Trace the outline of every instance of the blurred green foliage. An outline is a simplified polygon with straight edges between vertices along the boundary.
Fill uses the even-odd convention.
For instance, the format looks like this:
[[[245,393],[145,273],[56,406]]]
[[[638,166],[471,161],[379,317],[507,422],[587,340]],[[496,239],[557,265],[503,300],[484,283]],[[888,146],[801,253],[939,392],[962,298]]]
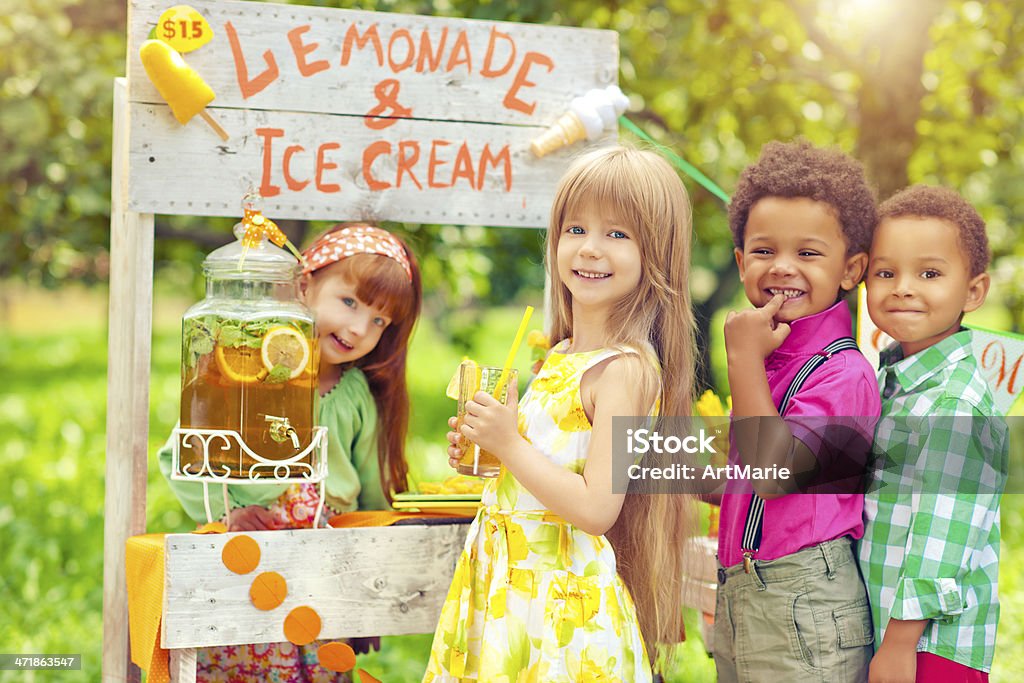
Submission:
[[[106,269],[105,235],[109,212],[110,182],[112,78],[123,72],[124,46],[123,10],[110,12],[111,3],[92,2],[89,8],[73,0],[45,0],[29,3],[0,0],[0,209],[4,218],[0,238],[0,279],[18,274],[52,286],[67,279],[104,280]]]

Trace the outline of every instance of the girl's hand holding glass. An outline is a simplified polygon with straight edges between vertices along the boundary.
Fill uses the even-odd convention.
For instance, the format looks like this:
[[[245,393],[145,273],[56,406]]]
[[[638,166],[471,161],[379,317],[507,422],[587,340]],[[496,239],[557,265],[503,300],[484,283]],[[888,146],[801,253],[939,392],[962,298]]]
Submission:
[[[501,459],[499,452],[505,449],[517,439],[521,438],[518,429],[518,387],[514,382],[510,382],[507,388],[507,403],[502,403],[488,393],[479,390],[466,405],[466,413],[460,433],[485,451],[491,452]]]
[[[458,468],[459,461],[463,455],[464,451],[462,447],[463,438],[456,430],[458,427],[458,418],[454,416],[449,418],[448,425],[450,428],[446,435],[449,445],[447,451],[449,458],[449,465],[454,469]]]

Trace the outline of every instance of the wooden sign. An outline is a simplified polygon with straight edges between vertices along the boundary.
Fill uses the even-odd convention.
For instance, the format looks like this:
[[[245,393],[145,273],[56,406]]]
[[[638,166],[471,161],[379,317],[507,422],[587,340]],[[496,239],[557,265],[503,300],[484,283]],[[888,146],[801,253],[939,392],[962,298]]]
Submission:
[[[1024,337],[1006,332],[1001,332],[965,325],[972,333],[972,349],[976,360],[991,389],[995,408],[1003,415],[1007,415],[1024,390]],[[862,283],[858,291],[858,322],[857,339],[859,347],[873,367],[878,368],[879,352],[893,342],[892,338],[875,326],[868,313],[865,287]]]
[[[170,3],[130,0],[128,21],[129,141],[128,208],[139,213],[239,216],[241,196],[253,186],[266,198],[265,214],[274,218],[359,219],[539,227],[546,225],[555,185],[581,144],[537,160],[529,151],[529,142],[559,118],[574,97],[618,81],[618,35],[611,31],[407,15],[228,0],[190,2],[205,24],[185,13],[162,18]],[[217,95],[206,110],[231,136],[223,143],[198,116],[181,126],[150,81],[139,58],[139,48],[153,30],[155,37],[202,45],[182,56]],[[596,143],[615,140],[612,132]]]

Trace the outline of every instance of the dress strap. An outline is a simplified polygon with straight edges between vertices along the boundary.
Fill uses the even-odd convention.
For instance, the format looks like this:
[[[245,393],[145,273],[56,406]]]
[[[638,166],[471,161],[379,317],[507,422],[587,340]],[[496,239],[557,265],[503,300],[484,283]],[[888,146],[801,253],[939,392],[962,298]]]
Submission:
[[[607,360],[623,354],[623,350],[613,349],[601,349],[593,352],[593,355],[586,359],[580,370],[581,374]]]
[[[630,347],[616,347],[612,348],[606,348],[593,351],[593,356],[587,359],[581,369],[581,374],[595,366],[609,359],[623,355],[634,355],[644,357],[641,349]],[[646,355],[648,360],[657,368],[657,363],[652,352]]]

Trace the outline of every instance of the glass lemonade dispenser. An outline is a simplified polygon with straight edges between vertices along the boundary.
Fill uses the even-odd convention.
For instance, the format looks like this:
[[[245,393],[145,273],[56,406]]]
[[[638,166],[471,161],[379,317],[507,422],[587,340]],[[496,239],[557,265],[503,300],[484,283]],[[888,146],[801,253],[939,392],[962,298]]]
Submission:
[[[248,194],[243,202],[245,218],[234,227],[237,240],[210,253],[202,265],[206,281],[206,297],[187,310],[182,320],[180,425],[176,435],[174,469],[175,478],[256,483],[287,480],[320,481],[325,474],[326,429],[314,426],[317,413],[319,352],[313,316],[297,296],[300,265],[296,257],[271,242],[290,245],[275,224],[262,216],[259,197]]]

